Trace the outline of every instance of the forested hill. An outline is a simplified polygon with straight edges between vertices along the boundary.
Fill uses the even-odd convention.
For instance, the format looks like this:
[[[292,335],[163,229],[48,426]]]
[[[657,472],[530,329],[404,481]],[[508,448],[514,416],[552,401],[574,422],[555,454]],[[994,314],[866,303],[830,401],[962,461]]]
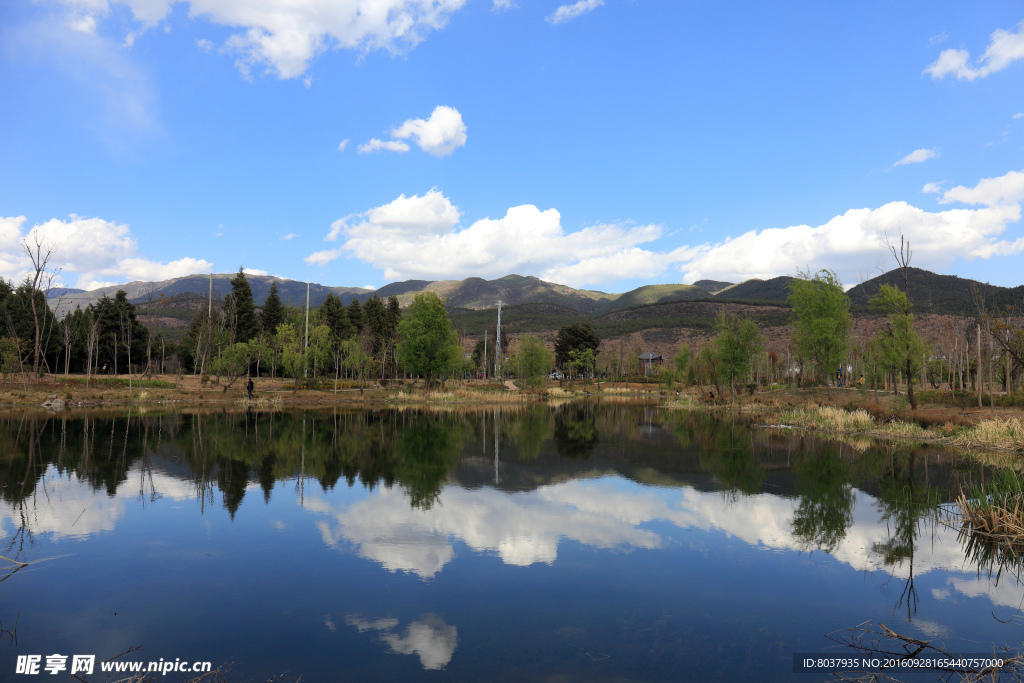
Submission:
[[[1002,310],[1009,305],[1020,305],[1024,296],[1024,285],[1013,288],[1000,287],[950,275],[942,275],[918,268],[909,268],[909,295],[915,311],[955,315],[974,315],[977,311],[974,294],[980,294],[989,310]],[[848,294],[853,305],[867,305],[871,297],[878,292],[882,284],[889,284],[904,290],[904,280],[900,270],[892,270],[856,286],[849,290]]]
[[[789,294],[789,284],[794,278],[790,276],[780,276],[767,280],[753,279],[723,288],[715,295],[715,299],[748,300],[782,302],[787,301]]]

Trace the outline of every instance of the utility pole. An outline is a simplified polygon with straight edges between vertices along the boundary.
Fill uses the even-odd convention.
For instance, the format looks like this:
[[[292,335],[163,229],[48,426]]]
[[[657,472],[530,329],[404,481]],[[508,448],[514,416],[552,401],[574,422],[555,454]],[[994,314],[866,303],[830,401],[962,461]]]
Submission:
[[[977,361],[976,378],[978,405],[979,409],[983,407],[982,398],[982,384],[983,380],[982,357],[981,327],[979,323],[977,326]]]
[[[499,299],[498,304],[497,331],[496,332],[496,349],[495,372],[495,378],[500,380],[500,373],[501,357],[502,353],[501,348],[501,317],[502,303]]]
[[[307,369],[305,361],[305,355],[308,348],[308,336],[309,314],[310,290],[310,283],[307,281],[307,291],[305,317],[305,335],[303,351],[304,379],[307,375]]]
[[[995,416],[994,403],[994,372],[993,368],[994,350],[994,344],[993,337],[990,327],[989,332],[989,357],[988,362],[989,384],[989,392],[990,410],[993,417]]]

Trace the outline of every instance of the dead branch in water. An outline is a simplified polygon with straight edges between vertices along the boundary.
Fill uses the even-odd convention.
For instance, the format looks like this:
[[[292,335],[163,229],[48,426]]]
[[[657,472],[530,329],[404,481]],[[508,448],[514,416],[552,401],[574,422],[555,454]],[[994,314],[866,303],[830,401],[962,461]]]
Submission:
[[[953,654],[942,645],[897,633],[880,622],[877,629],[870,620],[858,625],[830,633],[826,637],[839,644],[851,648],[866,658],[902,661],[915,659],[953,660],[962,659],[963,655]],[[941,680],[957,680],[967,683],[980,683],[984,681],[1024,681],[1024,654],[1010,652],[1008,648],[993,648],[992,659],[1002,659],[1002,666],[974,667],[935,666],[907,668],[907,672],[931,671],[941,674]],[[887,672],[894,667],[883,665],[878,672],[832,673],[835,679],[852,683],[901,683],[899,678]],[[896,666],[897,672],[904,669]]]

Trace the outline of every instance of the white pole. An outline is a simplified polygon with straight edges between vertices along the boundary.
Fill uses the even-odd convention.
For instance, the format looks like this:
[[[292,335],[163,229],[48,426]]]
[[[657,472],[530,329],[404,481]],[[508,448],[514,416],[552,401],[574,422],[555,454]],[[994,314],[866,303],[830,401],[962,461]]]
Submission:
[[[502,352],[501,347],[501,315],[502,303],[499,299],[498,306],[498,312],[496,338],[496,349],[495,372],[495,378],[500,380],[501,375],[500,374],[501,356]]]
[[[305,335],[303,353],[304,377],[307,377],[307,372],[305,360],[305,354],[308,348],[308,335],[309,313],[310,289],[310,283],[307,281],[307,292],[305,316]]]

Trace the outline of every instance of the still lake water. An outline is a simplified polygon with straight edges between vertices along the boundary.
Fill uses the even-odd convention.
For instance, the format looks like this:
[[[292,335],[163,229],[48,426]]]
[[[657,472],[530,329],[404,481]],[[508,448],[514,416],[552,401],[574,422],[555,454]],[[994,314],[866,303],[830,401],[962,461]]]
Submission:
[[[1024,640],[1023,588],[1006,570],[999,576],[966,557],[955,530],[941,523],[941,509],[963,482],[993,474],[935,448],[875,444],[867,440],[828,441],[752,426],[745,421],[608,401],[597,403],[455,411],[406,410],[80,414],[0,417],[0,555],[31,564],[21,569],[0,560],[0,628],[17,630],[17,643],[0,640],[0,680],[40,680],[14,673],[17,654],[96,654],[98,661],[142,645],[123,660],[204,660],[230,665],[229,681],[330,680],[823,680],[827,676],[793,673],[794,652],[851,655],[825,635],[870,620],[916,638],[940,638],[953,653],[982,652]]]

